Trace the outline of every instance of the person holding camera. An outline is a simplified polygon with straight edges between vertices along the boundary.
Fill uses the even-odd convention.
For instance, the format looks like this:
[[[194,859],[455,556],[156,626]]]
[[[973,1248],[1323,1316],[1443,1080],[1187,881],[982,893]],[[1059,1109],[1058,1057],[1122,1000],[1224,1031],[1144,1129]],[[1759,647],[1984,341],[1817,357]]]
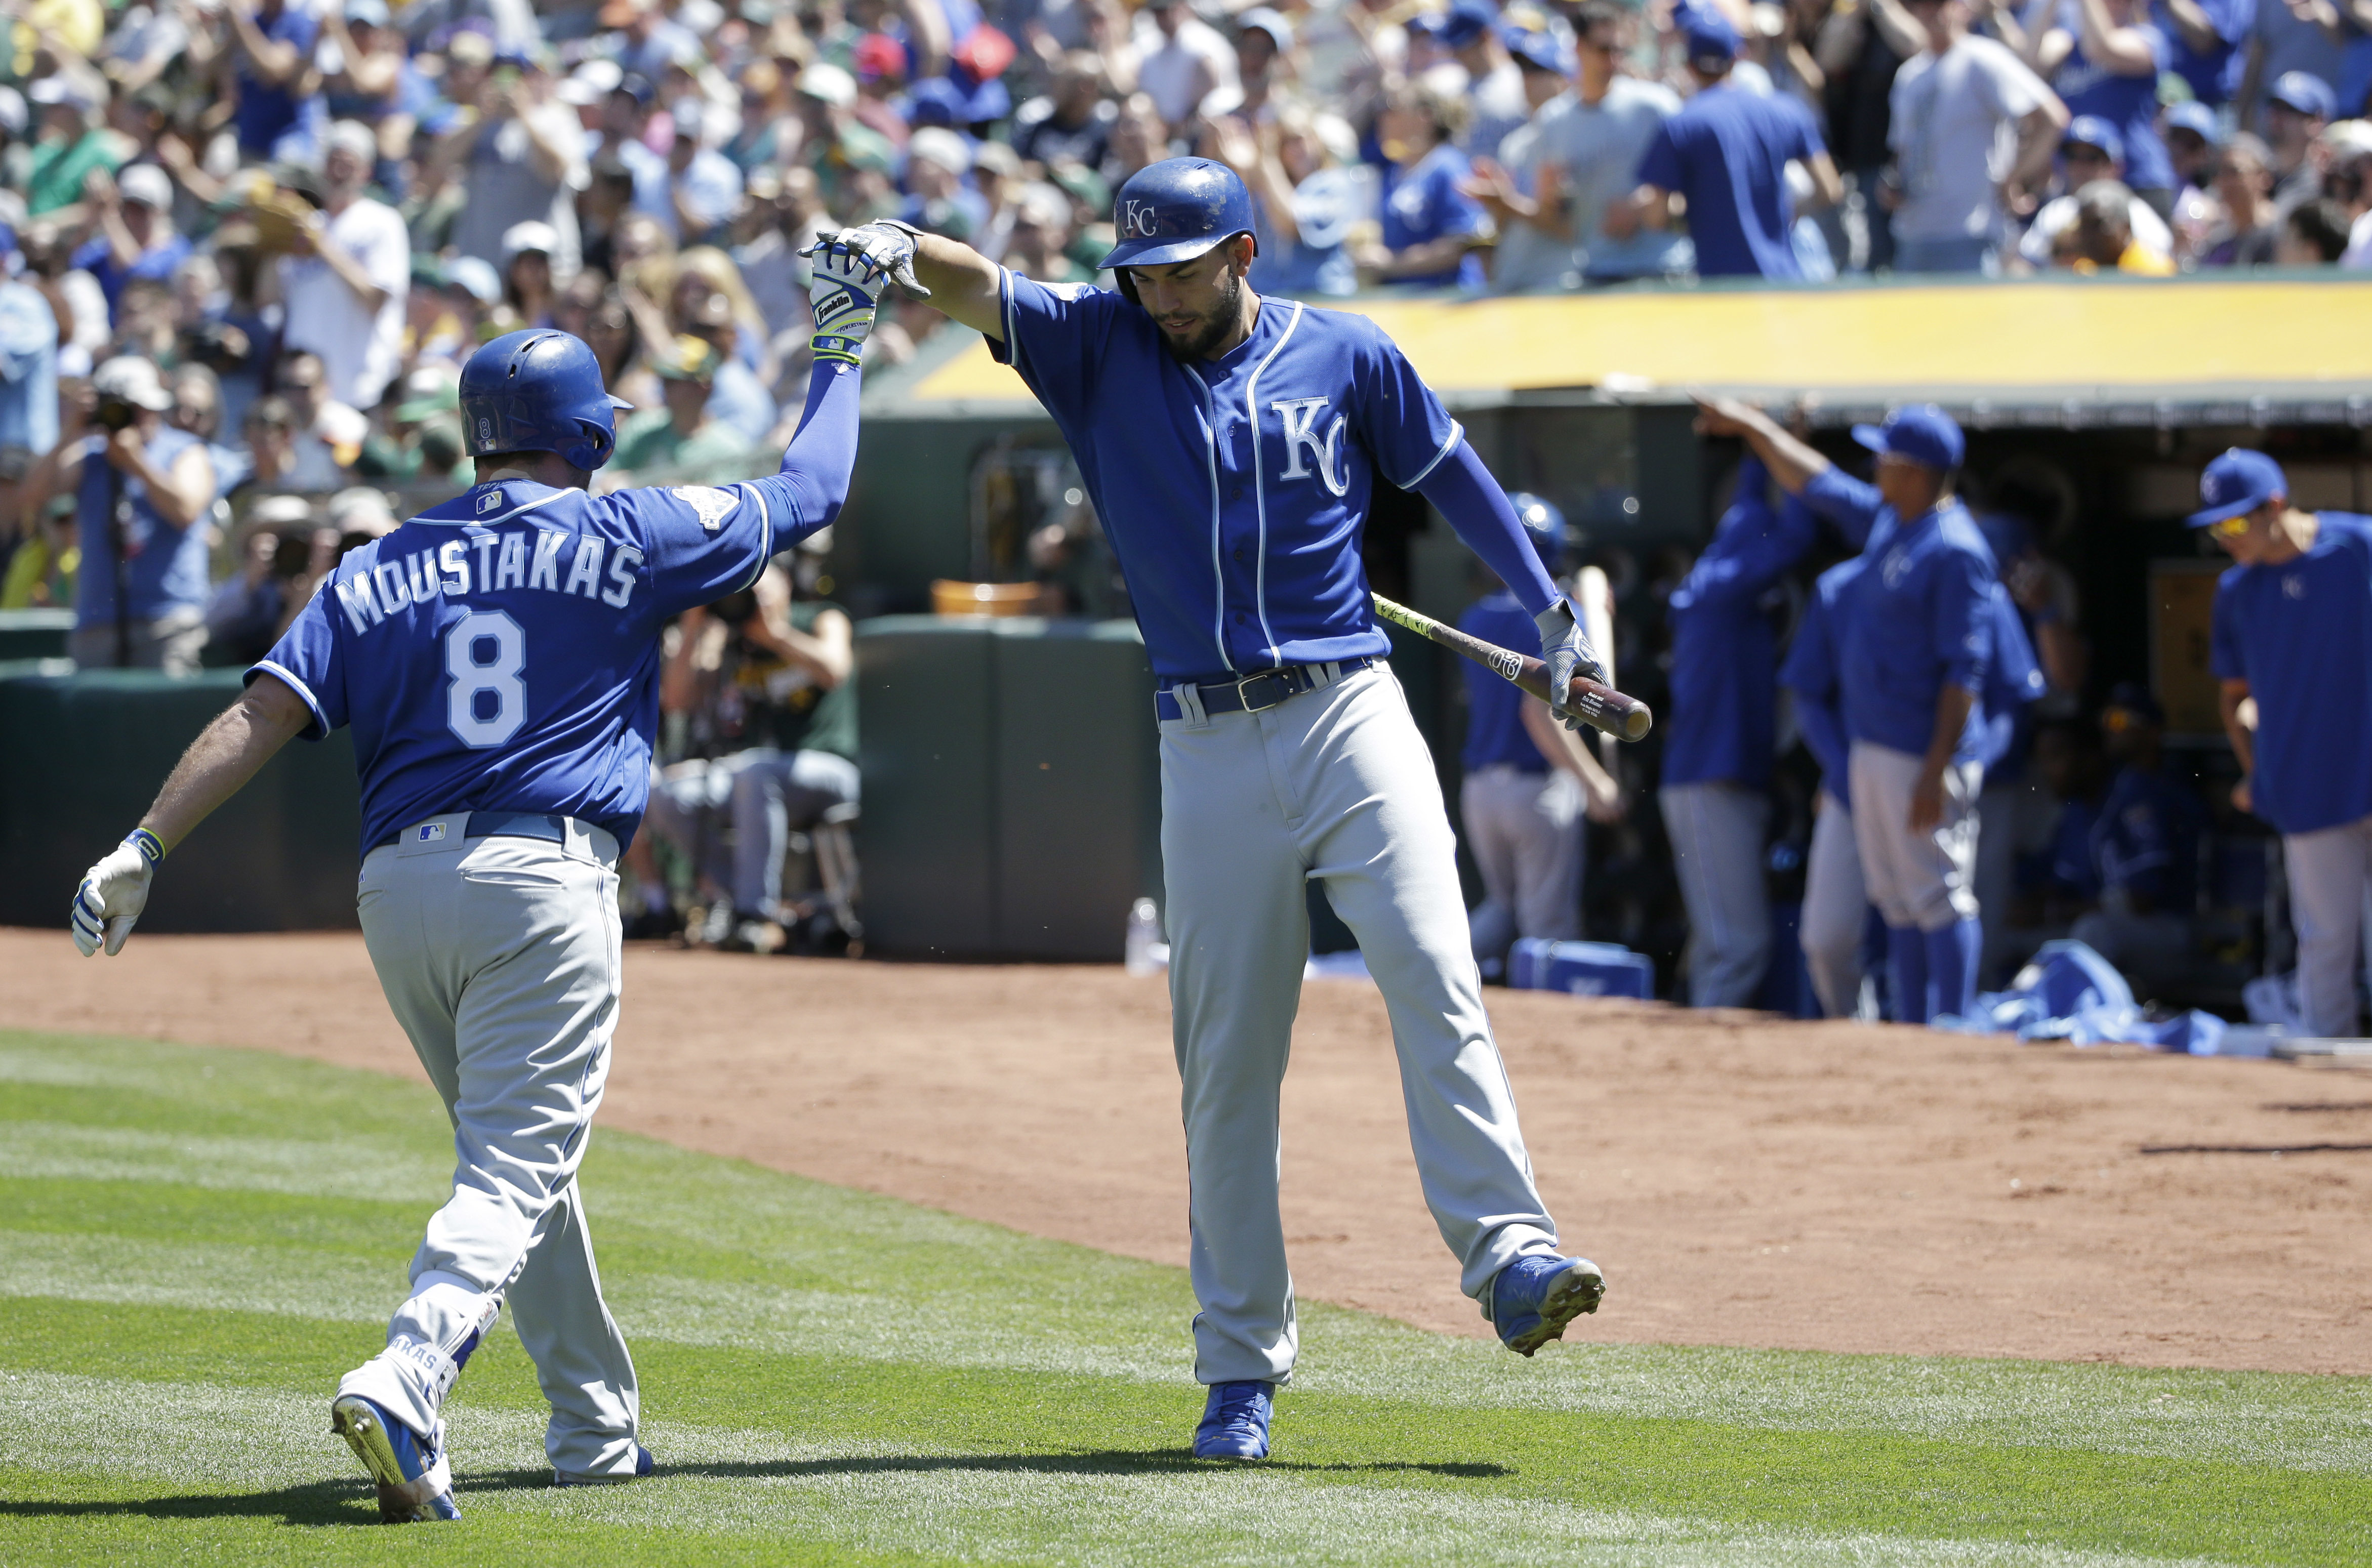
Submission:
[[[27,518],[38,517],[53,494],[75,493],[82,563],[77,578],[76,625],[69,635],[68,653],[82,667],[141,668],[180,675],[195,673],[207,635],[204,614],[210,598],[208,559],[217,482],[204,441],[165,422],[172,402],[153,363],[127,355],[102,363],[91,379],[96,403],[88,434],[63,442],[39,463],[27,482],[22,508]]]

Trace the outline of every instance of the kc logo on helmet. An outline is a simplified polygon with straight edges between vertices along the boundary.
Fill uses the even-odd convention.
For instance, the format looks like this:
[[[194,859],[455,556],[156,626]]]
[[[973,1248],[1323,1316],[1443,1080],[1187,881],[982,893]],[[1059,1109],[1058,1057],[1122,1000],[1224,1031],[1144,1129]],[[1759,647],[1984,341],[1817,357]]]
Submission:
[[[1125,203],[1122,227],[1125,233],[1143,238],[1156,237],[1159,233],[1158,212],[1153,203],[1132,199]]]

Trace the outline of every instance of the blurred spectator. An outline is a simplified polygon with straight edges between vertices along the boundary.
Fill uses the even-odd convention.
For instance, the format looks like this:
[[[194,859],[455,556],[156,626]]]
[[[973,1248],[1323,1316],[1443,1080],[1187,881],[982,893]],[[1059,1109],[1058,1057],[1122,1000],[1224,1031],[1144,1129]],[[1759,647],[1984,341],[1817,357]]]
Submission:
[[[709,415],[748,443],[761,440],[773,426],[777,410],[764,381],[744,356],[745,343],[760,355],[765,353],[763,342],[736,306],[747,308],[747,296],[736,287],[728,292],[687,269],[677,291],[676,330],[704,341],[718,355],[708,406]],[[722,253],[710,252],[722,263]]]
[[[2246,64],[2235,106],[2241,124],[2279,145],[2271,110],[2273,94],[2281,90],[2280,84],[2294,77],[2312,78],[2331,94],[2344,75],[2343,51],[2335,17],[2325,26],[2325,9],[2308,0],[2258,0],[2246,52]],[[2308,89],[2293,80],[2287,93],[2294,99],[2306,96]],[[2334,105],[2327,96],[2321,107],[2321,118],[2329,119]]]
[[[2342,204],[2350,218],[2350,240],[2340,264],[2355,269],[2372,267],[2372,122],[2348,121],[2329,127],[2321,139],[2327,161],[2326,193]]]
[[[669,351],[654,367],[663,386],[664,406],[641,412],[623,422],[610,469],[626,474],[666,469],[716,470],[741,462],[748,454],[748,442],[740,434],[710,415],[709,403],[720,356],[712,344],[686,334],[676,339]]]
[[[334,396],[328,386],[326,363],[317,353],[294,346],[284,354],[275,382],[295,422],[295,467],[285,482],[285,487],[317,493],[339,489],[347,482],[343,470],[357,458],[369,424],[359,412]]]
[[[296,495],[266,496],[249,511],[235,553],[239,563],[231,575],[216,587],[203,614],[208,645],[238,665],[251,664],[267,654],[304,600],[293,597],[291,587],[303,574],[310,553],[314,530],[312,504]]]
[[[556,296],[552,256],[558,239],[551,226],[536,219],[511,226],[503,235],[501,266],[505,315],[501,324],[506,331],[552,325]]]
[[[2079,216],[2077,192],[2097,181],[2118,181],[2123,168],[2123,144],[2116,129],[2096,115],[2077,116],[2069,125],[2060,144],[2063,192],[2042,206],[2019,244],[2018,256],[2024,263],[2038,268],[2054,265],[2061,240],[2074,230]],[[2155,209],[2136,195],[2126,220],[2129,232],[2146,252],[2171,255],[2173,233]]]
[[[1046,166],[1067,163],[1092,168],[1103,164],[1118,112],[1118,103],[1104,95],[1101,61],[1090,52],[1074,51],[1064,56],[1052,74],[1046,93],[1024,102],[1014,117],[1012,148],[1022,159]]]
[[[1235,44],[1239,85],[1236,90],[1221,89],[1205,99],[1200,112],[1205,117],[1228,112],[1258,125],[1272,122],[1290,94],[1294,37],[1292,24],[1281,13],[1266,6],[1254,6],[1238,17]]]
[[[2160,747],[2164,713],[2145,688],[2123,682],[2113,691],[2102,716],[2108,759],[2117,769],[2089,840],[2101,907],[2077,919],[2070,935],[2092,947],[2128,977],[2140,995],[2180,981],[2190,966],[2199,841],[2207,825],[2204,806],[2192,790],[2165,773]]]
[[[300,165],[318,160],[328,122],[320,75],[314,60],[319,23],[310,12],[285,0],[225,0],[224,10],[232,29],[232,49],[227,55],[224,99],[234,105],[232,119],[240,153],[250,158]]]
[[[1295,106],[1255,130],[1231,116],[1214,123],[1208,150],[1243,177],[1256,202],[1258,250],[1250,280],[1256,293],[1345,296],[1357,291],[1358,276],[1346,245],[1365,205],[1368,188],[1363,170],[1345,166],[1355,161],[1355,137],[1339,120],[1322,120]],[[1342,142],[1342,157],[1329,139]]]
[[[2292,210],[2284,221],[2273,257],[2277,265],[2294,267],[2329,266],[2337,263],[2347,249],[2352,223],[2345,209],[2333,200],[2324,199],[2304,203]]]
[[[1067,254],[1073,239],[1071,203],[1059,190],[1051,185],[1039,182],[1022,190],[1003,263],[1023,276],[1047,283],[1093,283],[1095,274]]]
[[[296,237],[289,255],[279,261],[278,283],[286,312],[285,343],[320,356],[326,371],[328,395],[355,409],[375,408],[399,367],[411,268],[411,243],[402,221],[394,210],[364,195],[376,146],[366,127],[347,120],[331,127],[324,169],[326,205]]]
[[[2283,213],[2320,195],[2322,171],[2315,157],[2320,135],[2332,116],[2333,93],[2324,79],[2303,71],[2286,73],[2275,80],[2262,113],[2263,133],[2272,149],[2276,180],[2274,201]]]
[[[172,401],[169,423],[203,441],[215,472],[218,494],[226,495],[246,479],[246,460],[236,448],[219,445],[222,417],[220,384],[215,373],[203,364],[184,364],[173,371],[168,387]]]
[[[1491,215],[1498,237],[1490,269],[1493,291],[1499,293],[1529,293],[1575,288],[1578,284],[1571,213],[1566,205],[1565,175],[1552,141],[1554,122],[1574,113],[1566,88],[1569,65],[1553,36],[1540,32],[1512,32],[1507,46],[1517,65],[1530,118],[1500,141],[1497,154],[1475,157],[1471,176],[1462,189]]]
[[[2053,264],[2087,273],[2108,270],[2151,276],[2172,275],[2176,270],[2169,254],[2142,243],[2134,236],[2132,214],[2139,194],[2112,179],[2088,183],[2076,193],[2076,223],[2054,241]]]
[[[1502,41],[1498,8],[1489,0],[1454,0],[1437,35],[1457,59],[1468,77],[1468,122],[1459,145],[1471,157],[1498,157],[1506,137],[1528,121],[1534,107],[1528,99],[1520,68]]]
[[[56,446],[59,433],[59,331],[57,315],[41,291],[25,281],[0,274],[0,449],[21,448],[40,457]],[[14,523],[13,513],[4,520]]]
[[[983,255],[994,261],[1001,261],[1016,218],[1023,182],[1020,159],[1006,144],[987,140],[973,146],[971,181],[980,197],[987,217],[971,243]],[[1076,172],[1078,166],[1068,166]]]
[[[103,289],[87,270],[72,267],[69,245],[57,225],[47,220],[28,225],[20,237],[26,280],[47,299],[60,330],[60,374],[87,375],[95,360],[104,354],[111,334],[109,311]]]
[[[87,182],[87,203],[96,217],[98,233],[73,254],[72,264],[87,272],[99,282],[112,312],[129,279],[169,280],[192,251],[190,241],[176,231],[171,217],[172,182],[163,169],[152,164],[134,164],[122,168],[114,179],[95,169]]]
[[[327,0],[320,11],[321,39],[315,58],[322,75],[326,114],[332,120],[353,120],[372,127],[382,156],[393,161],[409,156],[417,113],[431,89],[408,57],[401,34],[392,28],[385,0]]]
[[[590,180],[584,134],[572,110],[554,99],[550,74],[534,56],[505,56],[480,80],[474,97],[475,118],[439,137],[429,161],[439,173],[448,169],[466,188],[467,201],[456,215],[448,241],[455,251],[499,265],[505,263],[504,237],[521,222],[539,221],[552,229],[550,261],[554,279],[563,283],[579,268],[581,250],[576,196]]]
[[[1171,127],[1182,126],[1214,91],[1240,87],[1236,53],[1220,34],[1197,17],[1183,0],[1147,0],[1138,20],[1133,42],[1138,56],[1135,67],[1136,86],[1150,98],[1161,119]]]
[[[1640,161],[1659,127],[1680,109],[1680,99],[1669,87],[1632,76],[1622,68],[1626,14],[1610,0],[1593,0],[1580,10],[1576,30],[1577,71],[1568,109],[1552,104],[1541,116],[1541,145],[1544,161],[1554,166],[1564,193],[1560,205],[1565,231],[1576,241],[1576,265],[1589,283],[1606,283],[1684,273],[1693,262],[1693,250],[1687,238],[1666,226],[1648,226],[1620,239],[1605,226],[1610,208],[1629,203]]]
[[[26,210],[33,218],[78,203],[85,198],[87,179],[94,172],[110,173],[123,160],[116,140],[99,122],[98,101],[84,85],[62,73],[34,80],[25,93],[40,113],[39,134],[25,176]]]
[[[2269,150],[2257,136],[2241,132],[2223,148],[2213,171],[2213,187],[2222,218],[2199,254],[2202,266],[2211,267],[2271,265],[2279,243],[2280,216],[2273,197],[2274,177]]]
[[[2215,111],[2194,100],[2173,104],[2166,111],[2163,134],[2178,186],[2169,224],[2174,235],[2174,258],[2180,265],[2196,265],[2224,215],[2211,189],[2224,135]]]
[[[1965,0],[1908,0],[1908,9],[1925,29],[1925,48],[1899,70],[1891,87],[1890,134],[1899,157],[1900,202],[1892,215],[1896,270],[1906,273],[1997,271],[1999,248],[2008,238],[2010,223],[2032,214],[2048,179],[2053,146],[2071,118],[2065,106],[2010,49],[1990,37],[1971,33]]]
[[[770,341],[789,333],[804,333],[810,326],[808,289],[810,269],[802,254],[830,226],[817,179],[810,169],[793,167],[783,171],[778,192],[762,208],[760,232],[732,253],[750,294],[763,320]]]
[[[2064,11],[2031,39],[2029,59],[2049,79],[2072,116],[2098,116],[2115,129],[2122,140],[2126,182],[2162,220],[2171,215],[2174,172],[2157,128],[2158,73],[2171,62],[2171,49],[2166,35],[2148,17],[2145,0],[2076,0],[2072,16]]]
[[[1831,206],[1843,197],[1842,184],[1811,117],[1791,99],[1755,95],[1727,80],[1738,49],[1737,32],[1715,13],[1690,12],[1684,32],[1688,70],[1698,89],[1678,112],[1658,127],[1636,169],[1637,191],[1607,212],[1607,232],[1621,240],[1671,221],[1673,198],[1683,199],[1699,275],[1796,279],[1805,275],[1795,246],[1793,203],[1787,188],[1786,164],[1798,160],[1810,175],[1817,201]]]
[[[1386,92],[1377,122],[1377,137],[1386,162],[1382,181],[1380,235],[1375,239],[1353,242],[1352,255],[1362,274],[1381,282],[1423,286],[1481,287],[1484,273],[1475,249],[1490,237],[1489,216],[1464,190],[1471,168],[1454,143],[1470,110],[1465,100],[1429,80],[1398,84]]]
[[[908,145],[907,198],[897,215],[901,222],[957,239],[968,239],[984,225],[988,215],[984,202],[964,183],[971,170],[971,154],[963,137],[952,130],[933,126],[915,130]]]
[[[273,394],[254,401],[245,412],[241,429],[240,464],[217,478],[222,494],[237,501],[246,499],[238,494],[251,485],[257,493],[293,487],[297,463],[296,445],[300,433],[296,413],[285,399]]]
[[[720,139],[721,112],[695,99],[680,99],[673,109],[675,136],[666,159],[668,204],[657,215],[672,236],[684,244],[706,244],[730,240],[725,231],[740,202],[743,185],[742,171],[711,144]]]
[[[90,431],[61,444],[38,464],[27,482],[27,510],[37,515],[53,494],[74,494],[81,567],[77,575],[76,625],[69,636],[68,654],[82,667],[145,668],[178,675],[194,673],[203,645],[215,477],[202,440],[164,422],[171,402],[152,363],[126,356],[101,365],[91,380],[96,401]]]
[[[399,482],[434,482],[444,478],[469,483],[471,471],[461,467],[464,441],[458,411],[459,378],[442,366],[426,366],[412,373],[387,420],[386,430],[366,439],[354,467],[363,478]]]

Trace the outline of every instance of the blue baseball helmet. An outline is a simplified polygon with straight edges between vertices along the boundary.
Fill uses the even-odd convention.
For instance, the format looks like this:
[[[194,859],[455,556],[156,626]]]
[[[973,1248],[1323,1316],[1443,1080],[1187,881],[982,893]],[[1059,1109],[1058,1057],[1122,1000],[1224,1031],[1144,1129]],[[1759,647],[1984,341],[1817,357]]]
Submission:
[[[602,468],[616,449],[614,411],[634,406],[607,393],[599,363],[587,343],[571,334],[549,329],[530,329],[506,334],[478,348],[463,366],[459,384],[459,409],[463,418],[466,451],[472,457],[519,451],[552,451],[575,468],[589,471]]]
[[[1175,264],[1199,256],[1236,235],[1255,233],[1252,200],[1242,180],[1226,165],[1198,157],[1180,157],[1155,163],[1138,171],[1122,185],[1114,199],[1115,246],[1099,265],[1107,269]],[[1118,273],[1126,288],[1127,273]]]
[[[1552,575],[1555,574],[1567,542],[1567,529],[1563,512],[1553,504],[1531,493],[1511,493],[1508,500],[1543,566]]]

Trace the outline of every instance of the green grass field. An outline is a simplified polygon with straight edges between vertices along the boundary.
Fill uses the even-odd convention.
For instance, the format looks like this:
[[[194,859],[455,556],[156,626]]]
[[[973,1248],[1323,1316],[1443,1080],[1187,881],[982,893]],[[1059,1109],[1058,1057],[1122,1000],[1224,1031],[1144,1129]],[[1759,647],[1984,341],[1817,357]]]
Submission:
[[[0,1562],[647,1563],[1006,1562],[1081,1563],[2025,1563],[2372,1562],[2372,1389],[2366,1380],[1691,1349],[1553,1346],[1533,1361],[1340,1309],[1307,1309],[1302,1374],[1279,1401],[1274,1461],[1248,1469],[1194,1462],[1185,1450],[1202,1392],[1191,1382],[1184,1275],[617,1133],[598,1136],[583,1175],[612,1305],[636,1352],[656,1478],[614,1491],[550,1490],[533,1373],[506,1327],[479,1353],[448,1408],[461,1525],[386,1529],[326,1411],[337,1376],[378,1348],[423,1220],[446,1190],[451,1144],[424,1087],[257,1053],[0,1032]]]

